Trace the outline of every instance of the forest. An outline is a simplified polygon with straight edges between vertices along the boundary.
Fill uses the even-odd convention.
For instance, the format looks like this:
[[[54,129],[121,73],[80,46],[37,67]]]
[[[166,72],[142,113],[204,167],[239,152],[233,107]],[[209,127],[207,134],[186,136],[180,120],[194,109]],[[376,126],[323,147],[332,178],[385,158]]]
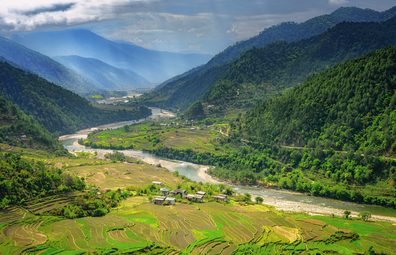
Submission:
[[[90,127],[120,121],[135,120],[147,117],[151,114],[151,110],[143,106],[137,107],[131,111],[106,111],[94,107],[85,99],[74,93],[54,84],[49,82],[35,74],[30,73],[14,67],[5,62],[0,61],[0,96],[13,103],[18,105],[20,109],[28,115],[32,116],[41,124],[52,133],[57,133],[58,135],[75,132],[75,131]]]

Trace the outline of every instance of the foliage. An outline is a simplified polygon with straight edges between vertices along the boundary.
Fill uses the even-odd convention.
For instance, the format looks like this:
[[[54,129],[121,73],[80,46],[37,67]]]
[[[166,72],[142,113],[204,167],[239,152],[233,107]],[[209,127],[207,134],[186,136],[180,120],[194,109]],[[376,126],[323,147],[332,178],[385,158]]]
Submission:
[[[14,146],[18,146],[26,149],[27,147],[49,151],[58,156],[67,155],[67,150],[41,125],[33,118],[25,114],[15,105],[0,97],[0,116],[2,121],[0,127],[0,142]]]
[[[67,174],[63,174],[60,169],[51,168],[47,168],[41,160],[36,162],[23,159],[19,154],[5,153],[0,153],[0,200],[2,200],[2,206],[6,205],[8,201],[13,204],[19,203],[21,201],[43,196],[77,190],[82,190],[85,188],[85,184],[80,178],[71,176]]]
[[[366,221],[371,218],[371,212],[365,211],[363,211],[359,213],[358,216],[359,217],[363,220]]]

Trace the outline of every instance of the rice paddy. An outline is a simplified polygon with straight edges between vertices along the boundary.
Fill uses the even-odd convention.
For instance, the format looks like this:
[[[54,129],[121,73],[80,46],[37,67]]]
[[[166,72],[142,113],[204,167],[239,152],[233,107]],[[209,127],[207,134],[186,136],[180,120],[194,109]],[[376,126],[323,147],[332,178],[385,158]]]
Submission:
[[[62,252],[66,254],[81,254],[91,252],[136,252],[151,248],[161,253],[167,254],[167,252],[195,254],[237,254],[241,253],[274,254],[280,253],[291,254],[300,251],[309,254],[317,252],[350,253],[365,253],[372,245],[377,252],[382,251],[388,254],[393,254],[396,249],[396,226],[389,223],[377,222],[367,222],[319,216],[313,217],[298,215],[287,216],[276,212],[270,212],[271,208],[261,205],[252,205],[246,208],[237,206],[218,204],[214,202],[199,204],[178,204],[171,206],[160,206],[149,203],[143,202],[136,206],[124,206],[103,217],[89,217],[72,220],[53,217],[35,215],[26,210],[15,207],[0,212],[1,243],[0,248],[1,254],[12,254],[42,252]],[[338,233],[349,234],[351,230],[356,232],[361,236],[356,240],[350,240],[347,236],[329,244],[330,238]],[[263,208],[254,212],[251,207]],[[219,207],[223,208],[223,212],[219,212]]]
[[[238,205],[234,202],[222,203],[213,202],[195,203],[184,202],[169,206],[155,205],[149,202],[148,195],[132,196],[121,202],[119,206],[113,209],[105,216],[73,219],[51,216],[44,216],[45,212],[73,201],[78,194],[59,195],[28,201],[22,206],[16,206],[0,211],[0,254],[86,254],[93,253],[108,254],[112,253],[167,254],[309,254],[323,253],[336,254],[367,253],[370,249],[387,254],[396,254],[396,226],[389,223],[379,222],[366,222],[359,220],[350,220],[320,216],[313,217],[302,215],[281,213],[266,205]],[[142,164],[109,163],[111,164],[74,166],[66,169],[72,174],[84,177],[87,183],[109,189],[125,188],[129,186],[143,186],[149,184],[154,180],[164,182],[168,187],[173,188],[185,181],[163,168]]]

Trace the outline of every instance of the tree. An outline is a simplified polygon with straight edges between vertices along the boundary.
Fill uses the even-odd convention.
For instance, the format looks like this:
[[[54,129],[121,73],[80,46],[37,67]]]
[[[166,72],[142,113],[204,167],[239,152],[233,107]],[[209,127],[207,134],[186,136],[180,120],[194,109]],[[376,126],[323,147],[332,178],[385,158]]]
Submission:
[[[264,200],[262,197],[257,196],[255,199],[257,204],[262,204]]]
[[[348,219],[351,213],[351,211],[347,210],[345,212],[344,210],[344,215],[346,219]]]
[[[130,130],[130,126],[128,125],[124,125],[124,130],[125,132],[129,132]]]
[[[359,217],[363,220],[366,221],[370,218],[371,218],[371,212],[365,211],[363,211],[359,213],[358,216]]]

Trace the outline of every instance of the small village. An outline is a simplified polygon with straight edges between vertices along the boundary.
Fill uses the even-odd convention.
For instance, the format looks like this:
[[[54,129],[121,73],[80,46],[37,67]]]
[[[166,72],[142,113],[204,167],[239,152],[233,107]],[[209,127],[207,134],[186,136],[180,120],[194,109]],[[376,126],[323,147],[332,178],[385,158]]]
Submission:
[[[175,189],[172,191],[168,188],[161,188],[160,190],[161,196],[157,196],[157,197],[153,199],[153,204],[160,205],[175,205],[176,198],[185,199],[186,199],[191,202],[195,202],[202,203],[204,202],[204,199],[207,194],[206,192],[202,191],[198,191],[194,194],[186,194],[186,191],[181,189]],[[214,201],[223,202],[227,202],[227,200],[228,196],[224,194],[220,194],[216,196],[213,196],[214,200]],[[165,184],[161,182],[153,181],[152,184],[154,185],[158,185],[162,186]]]

